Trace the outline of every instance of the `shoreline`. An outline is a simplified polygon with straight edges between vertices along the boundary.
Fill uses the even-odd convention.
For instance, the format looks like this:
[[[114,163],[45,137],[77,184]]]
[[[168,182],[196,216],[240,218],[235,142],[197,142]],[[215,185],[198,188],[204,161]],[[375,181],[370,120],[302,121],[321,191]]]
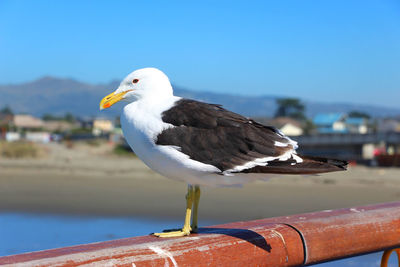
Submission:
[[[59,144],[53,144],[47,147],[50,151],[48,156],[40,159],[0,159],[0,212],[18,212],[68,214],[82,216],[130,216],[146,218],[160,218],[183,219],[185,204],[186,184],[167,179],[153,172],[136,157],[121,157],[110,155],[109,147],[89,148],[83,145],[70,150]],[[370,168],[356,165],[345,172],[330,173],[317,176],[290,176],[273,178],[268,181],[259,181],[245,185],[241,188],[202,188],[202,193],[199,214],[200,220],[217,220],[222,223],[234,221],[259,219],[329,209],[336,209],[398,200],[400,196],[400,169],[392,168]]]

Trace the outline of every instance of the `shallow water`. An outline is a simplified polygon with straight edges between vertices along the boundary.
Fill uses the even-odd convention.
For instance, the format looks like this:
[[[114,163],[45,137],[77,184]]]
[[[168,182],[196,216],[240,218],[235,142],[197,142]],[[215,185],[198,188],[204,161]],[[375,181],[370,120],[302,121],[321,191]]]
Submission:
[[[13,213],[0,213],[0,256],[8,255],[67,246],[117,239],[148,234],[153,232],[171,228],[176,228],[181,225],[182,221],[172,220],[164,220],[124,217],[99,217],[71,216],[47,214]],[[331,262],[315,265],[314,266],[322,267],[345,266],[343,267],[358,266],[365,267],[376,266],[380,266],[380,260],[382,253],[375,253],[368,255]],[[396,266],[396,256],[391,257],[390,266]],[[201,225],[210,225],[219,223],[210,221],[207,222],[201,221]]]
[[[176,228],[183,222],[170,220],[157,220],[141,219],[129,217],[94,217],[39,214],[7,213],[2,213],[0,216],[0,255],[7,255],[27,252],[95,242],[143,235],[169,228]]]

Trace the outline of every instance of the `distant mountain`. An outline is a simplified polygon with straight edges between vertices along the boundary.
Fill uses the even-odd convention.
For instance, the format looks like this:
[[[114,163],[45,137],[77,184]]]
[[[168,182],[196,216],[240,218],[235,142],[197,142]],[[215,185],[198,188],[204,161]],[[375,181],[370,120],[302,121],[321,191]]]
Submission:
[[[51,77],[44,77],[35,81],[27,83],[12,85],[0,85],[0,107],[9,105],[14,112],[19,113],[29,113],[40,116],[46,113],[61,115],[71,111],[74,115],[85,116],[99,115],[99,102],[103,96],[109,93],[117,87],[119,82],[115,81],[108,84],[101,84],[95,85],[81,82],[71,79],[63,79]]]
[[[121,105],[117,105],[113,107],[107,112],[100,112],[98,106],[102,97],[116,89],[119,85],[119,81],[114,81],[107,84],[90,84],[81,82],[71,79],[64,79],[52,77],[44,77],[35,81],[21,84],[0,85],[0,108],[9,105],[15,113],[30,113],[37,116],[41,116],[46,113],[50,113],[54,115],[62,115],[68,112],[80,116],[103,116],[110,117],[118,115]],[[188,90],[180,87],[174,86],[175,94],[183,97],[190,98],[212,103],[221,104],[226,108],[233,111],[247,116],[256,117],[268,117],[273,115],[276,109],[275,101],[280,96],[246,96],[207,92],[201,92]],[[311,116],[321,112],[347,112],[353,110],[365,112],[377,117],[386,116],[395,116],[400,114],[400,109],[382,107],[371,105],[363,105],[348,103],[327,103],[308,101],[307,99],[303,99],[307,109],[307,115]]]

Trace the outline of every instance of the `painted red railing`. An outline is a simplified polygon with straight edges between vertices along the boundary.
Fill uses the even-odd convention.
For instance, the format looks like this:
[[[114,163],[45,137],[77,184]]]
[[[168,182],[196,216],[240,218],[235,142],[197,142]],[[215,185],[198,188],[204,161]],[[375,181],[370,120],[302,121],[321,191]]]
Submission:
[[[151,236],[144,236],[56,249],[10,256],[0,257],[0,264],[13,266],[17,265],[26,266],[72,266],[76,265],[99,266],[297,266],[305,264],[311,264],[400,247],[400,202],[395,202],[368,206],[336,210],[328,210],[312,213],[244,222],[240,222],[201,228],[199,233],[185,237],[164,239]]]

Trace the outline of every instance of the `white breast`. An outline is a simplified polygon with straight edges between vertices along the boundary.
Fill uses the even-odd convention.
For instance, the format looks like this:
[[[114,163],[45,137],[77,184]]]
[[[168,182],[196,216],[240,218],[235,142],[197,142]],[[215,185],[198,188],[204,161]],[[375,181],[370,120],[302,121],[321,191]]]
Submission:
[[[178,148],[170,146],[162,146],[156,145],[154,141],[159,133],[168,128],[175,126],[163,122],[161,118],[162,112],[172,107],[175,102],[181,98],[174,97],[167,101],[154,105],[141,100],[126,105],[121,116],[121,124],[124,135],[128,143],[139,158],[153,170],[171,179],[183,181],[192,184],[208,184],[208,182],[204,181],[205,177],[220,171],[219,169],[211,165],[192,160],[186,155],[180,152]]]

